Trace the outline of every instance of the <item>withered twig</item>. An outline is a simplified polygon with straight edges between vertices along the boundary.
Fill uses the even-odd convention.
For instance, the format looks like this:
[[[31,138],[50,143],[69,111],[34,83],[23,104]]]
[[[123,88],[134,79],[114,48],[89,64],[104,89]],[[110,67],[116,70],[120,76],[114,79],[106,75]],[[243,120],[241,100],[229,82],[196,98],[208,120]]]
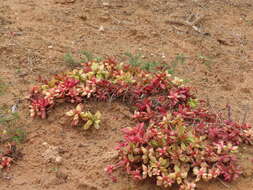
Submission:
[[[221,184],[225,186],[227,188],[231,189],[231,187],[220,179],[221,178],[217,178]]]
[[[181,19],[175,19],[171,18],[172,16],[167,20],[165,21],[168,23],[172,24],[176,24],[188,26],[192,28],[194,30],[200,33],[202,33],[202,31],[195,25],[198,24],[204,17],[204,15],[198,16],[200,15],[195,16],[197,15],[191,14],[186,21]],[[196,17],[195,18],[195,19],[192,18]],[[176,28],[177,30],[179,29],[177,28]],[[191,21],[192,20],[194,21]]]
[[[250,108],[248,104],[245,109],[245,112],[243,116],[242,124],[245,124],[247,119],[247,118]]]
[[[227,104],[226,108],[227,106],[228,116],[228,120],[231,121],[232,121],[232,117],[231,106],[232,105],[228,104]]]
[[[219,114],[220,113],[215,112],[214,108],[212,106],[210,103],[209,97],[207,97],[207,106],[211,109],[213,113],[216,113],[215,114],[218,118],[220,122],[221,123],[222,123],[222,119]]]

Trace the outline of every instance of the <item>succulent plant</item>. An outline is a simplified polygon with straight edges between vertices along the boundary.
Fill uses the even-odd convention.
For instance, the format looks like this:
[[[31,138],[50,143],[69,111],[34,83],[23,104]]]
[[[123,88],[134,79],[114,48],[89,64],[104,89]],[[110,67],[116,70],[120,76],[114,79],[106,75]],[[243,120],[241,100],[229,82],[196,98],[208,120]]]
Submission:
[[[56,76],[49,82],[45,81],[39,86],[35,86],[32,90],[30,96],[30,112],[33,117],[38,116],[45,119],[48,110],[55,106],[59,99],[77,105],[75,109],[69,111],[65,114],[72,118],[72,126],[83,126],[84,129],[88,129],[93,126],[97,129],[100,129],[101,116],[100,112],[92,113],[84,110],[82,103],[85,100],[111,101],[117,99],[136,107],[133,117],[136,122],[136,126],[130,126],[122,130],[124,139],[118,144],[117,149],[119,155],[119,159],[117,163],[106,167],[106,171],[113,181],[117,181],[112,172],[118,168],[122,168],[136,180],[143,180],[149,178],[153,178],[159,186],[169,187],[174,184],[178,184],[181,190],[192,190],[196,188],[196,183],[201,180],[207,181],[219,177],[229,181],[236,179],[241,173],[240,169],[236,161],[237,157],[238,148],[242,143],[253,144],[253,130],[251,126],[245,123],[240,124],[230,119],[225,119],[221,116],[209,111],[204,101],[198,100],[192,92],[190,87],[185,86],[182,79],[172,76],[164,71],[151,72],[145,71],[133,65],[119,64],[113,59],[109,59],[102,61],[91,61],[84,63],[82,68]]]

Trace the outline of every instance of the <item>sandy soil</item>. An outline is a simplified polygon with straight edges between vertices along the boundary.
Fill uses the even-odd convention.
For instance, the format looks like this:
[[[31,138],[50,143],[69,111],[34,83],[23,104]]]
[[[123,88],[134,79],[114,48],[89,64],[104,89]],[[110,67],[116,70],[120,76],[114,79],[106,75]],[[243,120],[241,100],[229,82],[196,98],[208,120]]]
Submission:
[[[26,143],[19,146],[25,156],[0,178],[0,189],[30,190],[45,189],[115,190],[148,190],[161,189],[156,187],[149,181],[142,183],[134,182],[122,172],[118,171],[118,183],[112,183],[106,176],[103,169],[108,164],[113,162],[115,158],[114,144],[121,138],[120,129],[133,123],[130,110],[126,107],[118,103],[91,103],[87,105],[92,110],[101,110],[103,117],[103,124],[101,130],[85,132],[66,126],[63,115],[70,105],[64,105],[53,110],[48,119],[43,121],[29,118],[27,104],[24,100],[30,87],[35,83],[39,76],[47,77],[71,68],[62,60],[67,51],[77,56],[80,50],[86,50],[98,56],[115,56],[120,60],[126,60],[123,52],[142,53],[144,59],[158,61],[164,64],[171,65],[177,55],[185,60],[176,66],[175,72],[178,76],[190,80],[189,84],[197,88],[199,97],[209,100],[215,110],[222,110],[227,103],[232,104],[233,118],[242,122],[244,115],[248,113],[247,121],[253,124],[252,110],[253,104],[253,0],[247,0],[103,0],[1,0],[0,5],[0,78],[7,86],[6,92],[0,97],[0,105],[11,106],[16,103],[21,117],[15,125],[24,127],[28,134]],[[225,189],[240,190],[253,190],[253,165],[252,161],[253,149],[249,147],[244,147],[241,162],[244,169],[243,175],[238,181],[231,184],[224,184],[219,181],[214,181],[208,184],[204,183],[199,186],[199,190],[221,190]],[[54,146],[57,154],[63,158],[59,163],[48,163],[45,155],[49,146]]]

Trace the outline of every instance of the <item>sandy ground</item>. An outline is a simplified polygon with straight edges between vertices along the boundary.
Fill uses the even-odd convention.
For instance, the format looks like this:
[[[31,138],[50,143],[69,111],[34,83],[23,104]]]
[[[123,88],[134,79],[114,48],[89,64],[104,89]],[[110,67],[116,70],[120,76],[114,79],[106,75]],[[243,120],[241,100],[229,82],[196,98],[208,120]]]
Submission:
[[[53,110],[48,119],[43,121],[29,118],[27,102],[23,101],[30,87],[35,84],[39,76],[46,77],[70,69],[63,58],[66,53],[71,52],[77,57],[81,49],[91,52],[98,56],[115,56],[120,60],[126,60],[124,52],[141,53],[144,59],[158,61],[164,64],[172,65],[176,61],[175,74],[189,80],[189,84],[198,89],[197,94],[202,98],[209,101],[215,110],[222,110],[228,103],[232,105],[233,118],[241,122],[247,112],[247,121],[253,124],[252,110],[253,106],[253,0],[100,0],[1,0],[0,5],[0,78],[8,87],[0,98],[0,105],[10,106],[17,104],[20,118],[14,126],[26,128],[28,134],[26,143],[19,145],[24,155],[13,167],[0,178],[0,190],[74,189],[87,190],[150,190],[161,189],[154,186],[151,181],[140,183],[134,182],[122,172],[118,171],[118,183],[112,183],[106,176],[103,169],[107,165],[113,162],[115,158],[114,146],[116,141],[121,139],[120,129],[133,123],[130,110],[126,107],[118,103],[89,103],[90,109],[101,111],[103,123],[101,130],[86,132],[73,129],[65,125],[63,115],[70,105],[64,105]],[[200,184],[199,190],[253,190],[253,164],[250,160],[253,154],[253,149],[246,146],[240,159],[244,170],[242,177],[237,181],[230,184],[224,184],[219,181]],[[63,158],[59,164],[48,163],[44,156],[48,146],[57,146],[57,153]]]

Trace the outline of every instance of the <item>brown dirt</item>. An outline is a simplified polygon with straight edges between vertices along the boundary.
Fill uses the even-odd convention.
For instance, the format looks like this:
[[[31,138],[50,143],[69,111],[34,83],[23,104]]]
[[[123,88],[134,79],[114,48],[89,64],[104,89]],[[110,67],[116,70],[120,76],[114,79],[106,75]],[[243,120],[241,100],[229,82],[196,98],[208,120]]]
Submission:
[[[118,171],[118,183],[112,183],[105,175],[103,169],[106,165],[114,161],[115,154],[114,149],[115,142],[121,138],[120,133],[121,128],[132,124],[130,117],[131,113],[127,107],[118,103],[91,103],[87,106],[93,110],[100,110],[103,114],[103,121],[102,130],[85,132],[66,127],[63,114],[69,107],[65,105],[57,108],[51,113],[48,119],[43,121],[30,119],[28,115],[27,104],[24,100],[29,88],[34,84],[39,75],[46,77],[70,68],[63,61],[64,54],[71,51],[75,54],[81,50],[87,50],[99,56],[109,56],[113,55],[124,61],[123,52],[140,52],[144,55],[144,59],[160,61],[165,64],[170,64],[177,54],[184,54],[186,59],[184,64],[179,64],[176,68],[176,73],[179,77],[190,79],[190,84],[197,88],[199,97],[209,100],[215,110],[221,110],[229,102],[232,106],[234,119],[242,121],[246,109],[253,107],[253,4],[252,0],[106,0],[1,0],[0,5],[0,77],[9,86],[4,95],[0,97],[0,104],[10,106],[18,102],[21,118],[16,125],[25,127],[28,132],[27,142],[21,146],[24,157],[11,168],[0,181],[0,189],[23,189],[69,189],[92,190],[102,189],[113,190],[128,190],[132,189],[143,190],[160,189],[149,182],[135,183],[122,172]],[[240,179],[227,186],[218,181],[200,184],[199,189],[206,190],[230,189],[237,190],[253,190],[253,164],[250,160],[253,154],[253,148],[246,147],[242,156],[242,165],[244,172]],[[48,163],[43,156],[48,147],[44,143],[57,147],[57,154],[63,158],[60,163]],[[196,25],[198,29],[183,23],[190,14],[203,16]],[[253,125],[253,115],[249,113],[247,119]],[[98,30],[103,25],[104,31]]]

